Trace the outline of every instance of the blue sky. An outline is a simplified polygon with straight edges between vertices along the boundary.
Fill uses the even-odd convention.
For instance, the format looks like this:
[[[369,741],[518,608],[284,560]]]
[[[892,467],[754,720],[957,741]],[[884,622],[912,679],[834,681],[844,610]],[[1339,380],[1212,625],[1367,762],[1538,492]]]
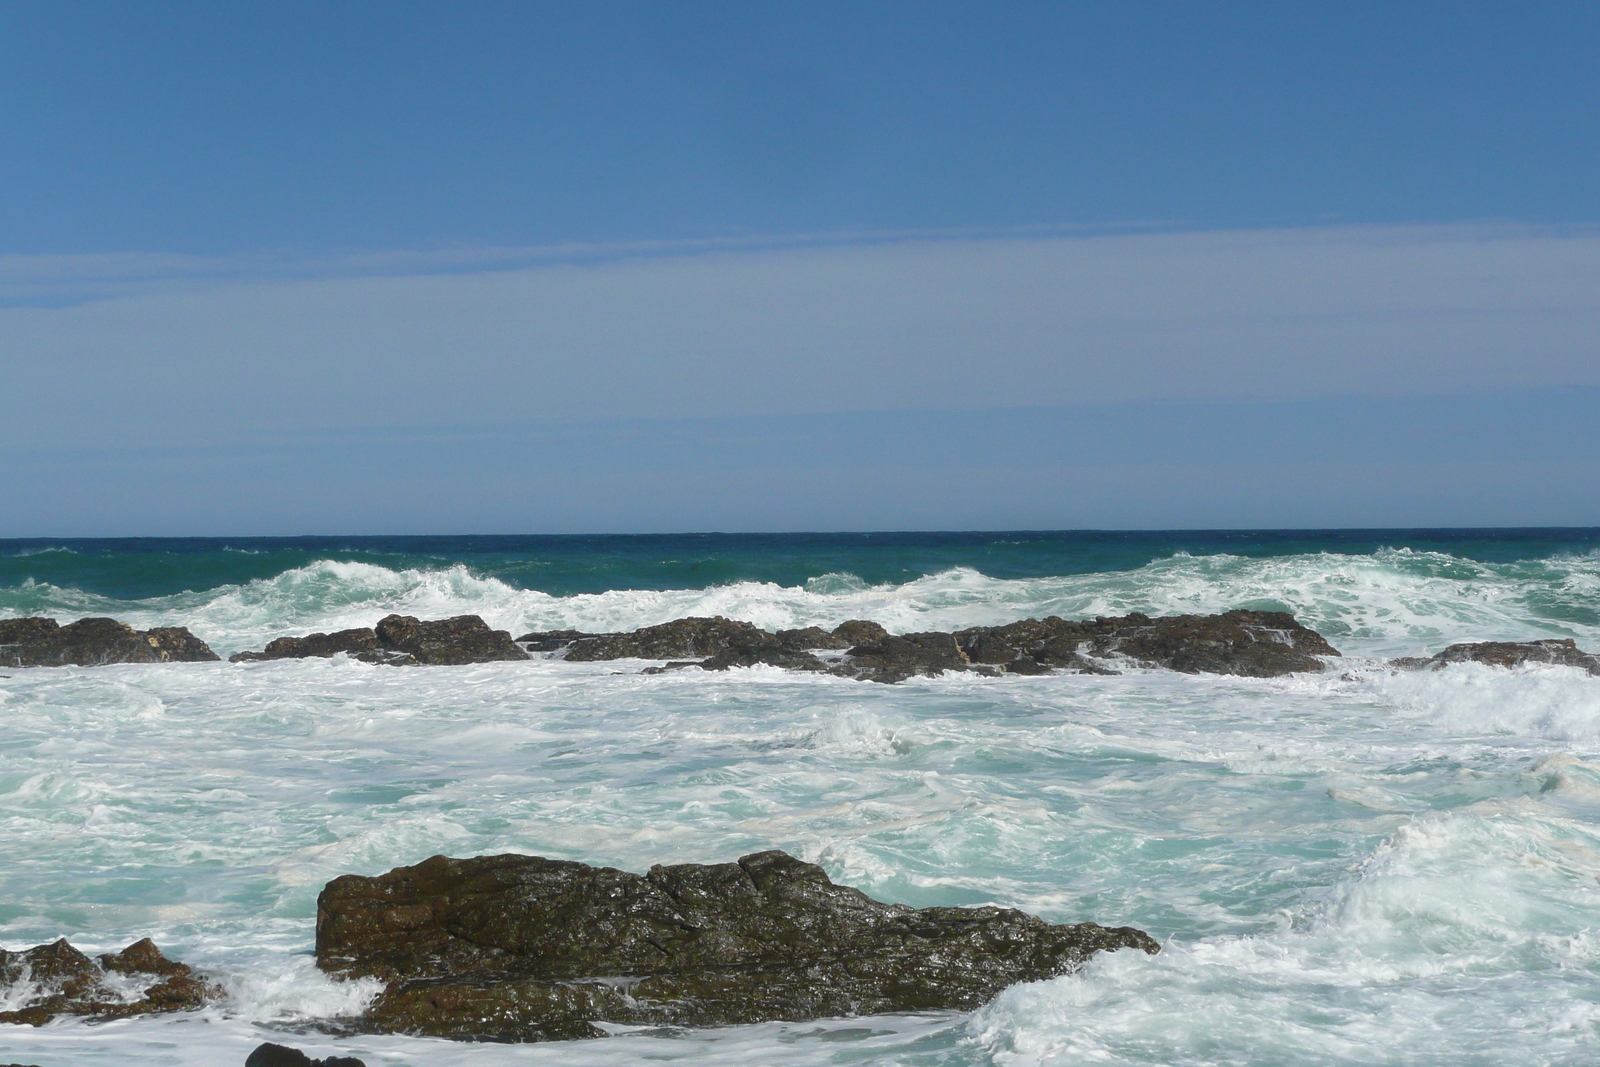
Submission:
[[[97,4],[12,2],[0,17],[0,451],[0,535],[1115,526],[1600,524],[1600,439],[1586,415],[1600,382],[1600,4],[1449,4]]]

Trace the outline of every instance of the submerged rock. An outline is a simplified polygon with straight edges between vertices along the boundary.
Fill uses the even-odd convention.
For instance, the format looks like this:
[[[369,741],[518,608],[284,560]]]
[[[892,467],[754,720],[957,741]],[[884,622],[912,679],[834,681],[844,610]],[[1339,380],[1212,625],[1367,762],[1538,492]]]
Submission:
[[[261,652],[239,652],[230,657],[230,662],[260,661],[287,658],[330,658],[337,653],[344,653],[373,662],[386,662],[395,655],[381,650],[376,631],[371,628],[357,628],[328,633],[317,632],[303,637],[281,637],[269,642]]]
[[[821,868],[771,850],[725,864],[657,866],[644,875],[531,856],[507,855],[458,860],[441,856],[376,877],[343,876],[329,883],[318,898],[317,965],[335,975],[378,977],[387,987],[355,1025],[366,1029],[480,1040],[527,1041],[604,1036],[597,1022],[694,1027],[827,1017],[979,1007],[1008,985],[1070,973],[1096,952],[1130,947],[1154,953],[1159,945],[1136,928],[1050,924],[1016,910],[993,908],[917,908],[879,903],[852,888],[834,885]]]
[[[115,954],[104,954],[93,960],[63,940],[18,952],[0,951],[0,986],[7,989],[6,1000],[20,1006],[0,1013],[0,1022],[41,1025],[60,1015],[85,1016],[100,1020],[198,1009],[219,992],[212,985],[194,976],[189,966],[167,959],[149,939],[144,939]]]
[[[565,648],[577,639],[610,636],[574,630],[557,630],[555,631],[537,631],[524,634],[514,639],[518,644],[525,646],[529,652],[549,652]]]
[[[17,667],[60,666],[96,666],[109,664],[217,661],[220,657],[185,627],[163,627],[140,631],[109,617],[85,618],[64,626],[49,618],[27,618],[0,620],[0,666]]]
[[[1438,670],[1453,663],[1473,662],[1498,667],[1513,668],[1536,663],[1578,667],[1600,677],[1600,657],[1578,649],[1574,639],[1547,639],[1527,642],[1484,642],[1452,644],[1432,657],[1408,657],[1392,660],[1390,665],[1400,669],[1425,669]]]
[[[529,658],[505,630],[494,630],[477,615],[464,615],[436,621],[425,621],[392,613],[371,629],[363,628],[274,639],[261,652],[240,652],[229,658],[232,663],[288,658],[329,657],[343,652],[364,662],[398,665],[455,665]]]

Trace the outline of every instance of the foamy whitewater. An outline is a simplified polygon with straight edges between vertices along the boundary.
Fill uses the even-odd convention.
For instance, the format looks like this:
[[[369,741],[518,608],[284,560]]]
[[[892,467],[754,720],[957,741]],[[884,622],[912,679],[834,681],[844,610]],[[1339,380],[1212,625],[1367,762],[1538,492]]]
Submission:
[[[1242,606],[1289,609],[1346,653],[1342,670],[1270,681],[1135,671],[1116,677],[942,677],[887,686],[762,668],[640,676],[637,662],[570,664],[554,658],[466,667],[393,668],[324,660],[0,670],[0,946],[13,950],[64,936],[86,951],[116,950],[143,936],[226,983],[227,999],[200,1014],[0,1029],[0,1063],[236,1066],[264,1039],[384,1065],[623,1064],[763,1065],[1326,1064],[1590,1064],[1600,1058],[1600,679],[1556,666],[1508,671],[1464,663],[1436,673],[1392,674],[1380,662],[1464,640],[1566,638],[1600,651],[1600,555],[1558,550],[1490,561],[1396,542],[1378,551],[1164,552],[1132,566],[1023,577],[988,577],[980,559],[891,582],[858,578],[821,552],[805,578],[555,593],[447,555],[430,563],[333,552],[250,580],[214,582],[178,561],[169,592],[119,598],[85,549],[10,558],[0,614],[111,615],[137,626],[186,625],[224,656],[282,635],[370,624],[391,610],[431,618],[475,612],[500,629],[630,629],[687,615],[721,614],[775,628],[871,618],[899,631],[997,623],[1029,616],[1207,612]],[[1162,954],[1106,953],[1074,976],[1012,988],[978,1012],[765,1025],[517,1046],[318,1034],[308,1021],[359,1009],[375,987],[325,979],[311,959],[316,893],[340,873],[374,874],[430,856],[525,852],[643,871],[653,863],[722,861],[764,848],[785,848],[877,898],[920,906],[1002,903],[1057,921],[1138,925],[1164,943]],[[27,992],[0,989],[0,1007]]]

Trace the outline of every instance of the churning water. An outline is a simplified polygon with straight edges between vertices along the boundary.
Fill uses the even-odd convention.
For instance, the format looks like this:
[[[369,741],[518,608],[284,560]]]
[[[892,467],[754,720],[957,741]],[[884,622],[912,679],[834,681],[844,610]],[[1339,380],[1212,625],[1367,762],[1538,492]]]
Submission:
[[[1259,680],[1134,671],[1117,677],[942,677],[886,686],[765,669],[639,675],[640,664],[559,661],[394,669],[344,659],[0,671],[0,945],[14,949],[64,936],[88,951],[115,950],[142,936],[224,981],[227,998],[197,1015],[0,1029],[0,1063],[225,1066],[265,1039],[382,1064],[938,1064],[1580,1064],[1600,1059],[1600,680],[1569,668],[1456,666],[1437,673],[1391,674],[1381,660],[1468,640],[1564,637],[1600,649],[1600,531],[1553,534],[950,535],[893,538],[347,539],[337,542],[0,542],[0,614],[113,615],[137,626],[186,625],[224,656],[285,634],[369,624],[392,610],[429,618],[475,612],[502,629],[628,629],[687,615],[723,614],[773,628],[871,618],[899,631],[1003,622],[1027,616],[1207,612],[1242,606],[1290,609],[1345,652],[1346,663],[1325,675]],[[641,870],[656,862],[718,861],[776,846],[881,899],[919,905],[1004,903],[1054,920],[1138,925],[1164,943],[1161,955],[1104,954],[1076,976],[1012,988],[979,1012],[793,1023],[519,1047],[305,1033],[308,1021],[358,1008],[374,989],[321,977],[311,958],[316,893],[339,873],[373,874],[431,856],[518,851]]]

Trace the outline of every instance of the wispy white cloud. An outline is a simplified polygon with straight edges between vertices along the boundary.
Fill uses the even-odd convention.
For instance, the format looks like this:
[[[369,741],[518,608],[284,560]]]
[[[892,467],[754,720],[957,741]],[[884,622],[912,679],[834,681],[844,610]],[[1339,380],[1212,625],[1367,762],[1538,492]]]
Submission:
[[[561,418],[708,416],[1342,394],[1391,395],[1600,383],[1600,236],[1594,232],[1488,225],[1080,235],[852,235],[768,241],[371,254],[321,258],[13,257],[0,261],[0,290],[54,297],[0,310],[7,385],[1,444],[75,428],[111,439],[204,441],[231,433]]]

